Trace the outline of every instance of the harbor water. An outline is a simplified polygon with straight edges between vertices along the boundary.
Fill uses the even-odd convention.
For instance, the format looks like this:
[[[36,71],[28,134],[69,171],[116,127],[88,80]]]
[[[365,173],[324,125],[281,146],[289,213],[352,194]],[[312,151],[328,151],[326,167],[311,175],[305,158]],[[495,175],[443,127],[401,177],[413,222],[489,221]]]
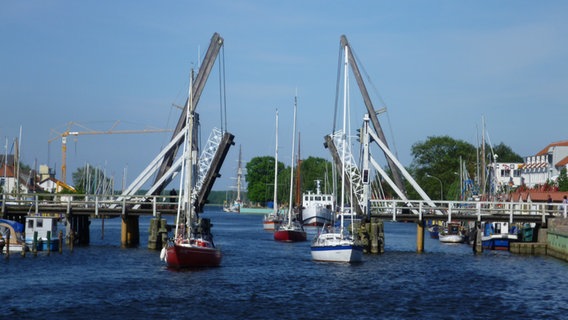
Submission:
[[[140,248],[126,249],[120,247],[120,219],[103,220],[93,219],[91,223],[91,244],[70,250],[65,246],[62,254],[40,252],[35,256],[29,252],[25,257],[12,253],[10,257],[0,256],[1,281],[0,309],[3,319],[301,319],[566,319],[568,312],[568,263],[545,256],[522,256],[505,252],[485,251],[481,254],[473,254],[471,247],[463,244],[449,245],[430,238],[425,239],[425,253],[416,253],[416,224],[385,222],[385,253],[381,255],[365,255],[361,264],[318,263],[311,260],[309,242],[295,243],[280,243],[273,241],[272,233],[262,230],[262,215],[225,213],[219,208],[209,207],[203,215],[212,219],[215,242],[223,251],[222,267],[205,269],[177,271],[168,269],[159,257],[160,252],[146,249],[149,217],[140,218]],[[308,238],[313,238],[316,230],[308,229]],[[168,222],[173,223],[173,217],[168,217]]]

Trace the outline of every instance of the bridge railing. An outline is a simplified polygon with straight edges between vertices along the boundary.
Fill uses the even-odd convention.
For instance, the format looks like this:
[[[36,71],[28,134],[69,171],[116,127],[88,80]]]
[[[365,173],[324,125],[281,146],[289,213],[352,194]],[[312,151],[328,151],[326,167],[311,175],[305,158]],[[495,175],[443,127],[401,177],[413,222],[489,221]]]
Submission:
[[[124,214],[126,210],[143,204],[147,207],[151,206],[152,211],[154,215],[165,208],[172,209],[177,203],[178,196],[160,195],[154,196],[136,195],[125,198],[119,198],[121,195],[98,195],[54,194],[44,193],[46,194],[33,193],[35,194],[21,194],[16,196],[12,196],[3,194],[1,198],[1,205],[2,213],[6,212],[6,207],[18,208],[21,210],[26,210],[30,213],[40,214],[43,209],[56,208],[68,212],[72,209],[80,208],[85,209],[92,209],[97,216],[99,213],[99,209],[113,210]]]
[[[520,202],[514,202],[472,201],[433,201],[435,206],[429,205],[427,201],[415,200],[404,201],[400,200],[370,200],[371,215],[375,214],[392,215],[395,221],[397,216],[405,214],[423,215],[434,215],[447,216],[449,221],[453,215],[469,215],[474,216],[480,221],[482,216],[493,215],[509,215],[512,222],[514,216],[519,215],[534,215],[541,216],[544,223],[547,216],[562,217],[566,218],[568,213],[568,205],[560,203]]]

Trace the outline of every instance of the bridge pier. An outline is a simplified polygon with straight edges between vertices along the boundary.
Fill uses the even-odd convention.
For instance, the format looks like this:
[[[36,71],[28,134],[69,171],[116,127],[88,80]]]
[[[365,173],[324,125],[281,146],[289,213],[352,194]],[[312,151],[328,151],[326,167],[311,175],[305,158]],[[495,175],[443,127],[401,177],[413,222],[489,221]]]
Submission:
[[[424,227],[425,225],[424,220],[419,220],[417,223],[417,236],[416,240],[417,248],[417,253],[423,253],[424,251],[424,239],[425,241],[424,234]]]
[[[159,250],[163,247],[167,240],[167,223],[166,219],[162,219],[159,214],[156,218],[152,218],[150,221],[148,243],[148,249],[155,250]]]
[[[139,216],[123,216],[121,220],[122,221],[121,228],[121,246],[126,248],[135,247],[139,245]]]
[[[375,254],[384,253],[384,224],[383,220],[375,218],[371,218],[371,221],[363,222],[358,229],[359,237],[362,241],[365,248],[365,252],[368,253]]]
[[[90,221],[89,216],[80,215],[75,215],[69,214],[67,218],[67,224],[66,233],[68,236],[67,241],[67,245],[72,245],[76,243],[80,245],[88,245],[90,242]],[[75,243],[69,243],[73,241]]]

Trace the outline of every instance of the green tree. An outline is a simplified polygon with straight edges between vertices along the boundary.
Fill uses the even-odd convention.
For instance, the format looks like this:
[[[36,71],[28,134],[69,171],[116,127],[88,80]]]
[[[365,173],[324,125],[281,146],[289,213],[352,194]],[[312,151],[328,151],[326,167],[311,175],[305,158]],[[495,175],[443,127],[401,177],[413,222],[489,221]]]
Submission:
[[[247,193],[249,201],[263,204],[269,201],[273,200],[274,180],[274,165],[275,157],[264,156],[262,157],[256,157],[251,159],[246,165],[246,171],[245,180],[247,183]],[[282,172],[285,167],[279,160],[278,165],[279,181],[282,176]],[[280,180],[278,185],[281,185]]]
[[[321,191],[325,193],[332,193],[332,172],[333,168],[330,162],[322,158],[316,157],[309,157],[306,159],[301,161],[301,193],[308,191],[316,192],[316,180],[320,180]]]
[[[508,146],[501,142],[501,143],[493,147],[493,151],[497,156],[497,162],[509,162],[522,163],[524,160],[521,156],[516,153]]]
[[[414,143],[410,151],[414,158],[411,165],[410,172],[424,191],[434,199],[441,199],[443,194],[445,199],[454,198],[456,193],[455,186],[459,184],[459,178],[458,174],[460,165],[459,161],[460,157],[466,163],[466,167],[471,177],[475,169],[476,161],[476,148],[472,145],[462,140],[457,140],[447,136],[434,136],[426,138],[426,141]],[[409,197],[413,198],[417,198],[419,194],[411,187],[408,191]],[[454,193],[448,193],[451,189]]]
[[[568,191],[568,176],[566,167],[563,167],[560,172],[560,174],[557,181],[558,186],[558,190],[564,192]]]

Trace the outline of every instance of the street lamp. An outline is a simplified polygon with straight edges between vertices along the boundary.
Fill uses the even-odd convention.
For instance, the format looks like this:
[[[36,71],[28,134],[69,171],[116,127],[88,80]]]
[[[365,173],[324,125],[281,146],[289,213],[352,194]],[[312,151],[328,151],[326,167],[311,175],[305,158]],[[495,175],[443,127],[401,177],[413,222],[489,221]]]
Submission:
[[[431,175],[427,173],[424,175],[427,177],[433,178],[439,181],[440,183],[440,190],[441,200],[443,200],[443,185],[441,179],[440,179],[437,177]]]

